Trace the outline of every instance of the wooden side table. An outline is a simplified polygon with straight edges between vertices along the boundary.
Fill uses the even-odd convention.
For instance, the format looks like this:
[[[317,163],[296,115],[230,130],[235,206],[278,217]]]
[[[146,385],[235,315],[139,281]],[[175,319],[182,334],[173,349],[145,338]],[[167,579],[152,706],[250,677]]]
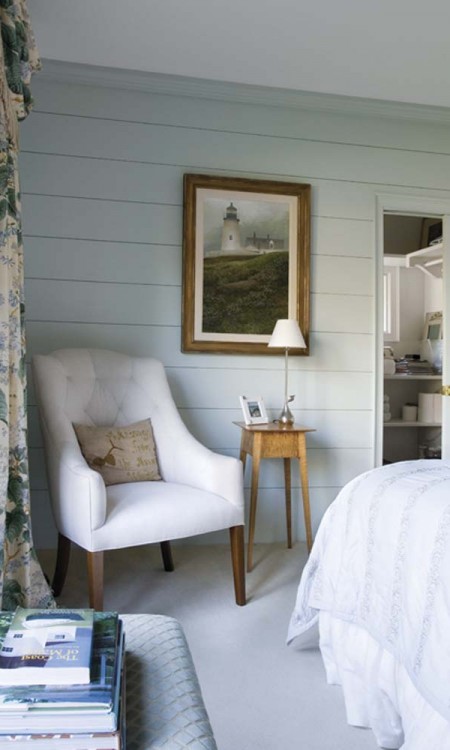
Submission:
[[[291,475],[290,458],[297,458],[299,462],[305,526],[308,552],[312,546],[312,536],[306,447],[306,433],[316,430],[300,426],[295,424],[291,426],[281,425],[275,422],[258,425],[247,425],[243,422],[233,422],[242,429],[241,435],[240,458],[245,468],[247,454],[252,457],[252,471],[247,561],[247,570],[251,572],[253,565],[253,547],[256,515],[260,460],[264,458],[283,458],[284,462],[286,516],[287,532],[287,547],[292,548],[291,517]]]

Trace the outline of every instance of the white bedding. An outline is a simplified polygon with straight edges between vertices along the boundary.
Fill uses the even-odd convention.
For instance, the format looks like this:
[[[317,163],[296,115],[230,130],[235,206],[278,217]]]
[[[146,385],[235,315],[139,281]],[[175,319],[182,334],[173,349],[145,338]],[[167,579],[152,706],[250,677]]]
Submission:
[[[298,638],[319,621],[322,654],[329,682],[336,682],[343,685],[349,723],[372,727],[380,746],[410,750],[450,750],[450,461],[422,460],[397,463],[367,472],[347,484],[324,515],[310,556],[302,575],[288,633],[288,643]]]

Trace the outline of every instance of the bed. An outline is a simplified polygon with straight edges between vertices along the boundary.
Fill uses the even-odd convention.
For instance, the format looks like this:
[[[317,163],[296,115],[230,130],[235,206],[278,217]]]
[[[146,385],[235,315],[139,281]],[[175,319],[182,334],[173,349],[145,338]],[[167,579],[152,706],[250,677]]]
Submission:
[[[314,629],[318,629],[327,683],[342,685],[348,723],[372,728],[379,747],[407,750],[450,750],[450,460],[415,460],[387,465],[364,473],[346,485],[324,515],[309,558],[302,574],[288,632],[288,642],[300,647],[309,640]]]

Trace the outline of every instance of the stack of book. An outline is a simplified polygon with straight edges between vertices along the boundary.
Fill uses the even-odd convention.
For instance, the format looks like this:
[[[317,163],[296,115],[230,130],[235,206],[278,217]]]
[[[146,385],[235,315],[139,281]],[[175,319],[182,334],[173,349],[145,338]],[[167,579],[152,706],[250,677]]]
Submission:
[[[395,360],[395,370],[396,374],[413,375],[431,375],[436,373],[436,371],[432,364],[426,360],[422,360],[411,357],[403,357],[403,358]]]
[[[95,612],[91,609],[26,609],[18,607],[14,613],[0,612],[0,750],[49,750],[53,741],[57,750],[125,750],[125,704],[124,637],[122,621],[116,612]]]
[[[432,364],[426,360],[408,360],[408,373],[414,375],[432,375],[436,373],[436,371]]]

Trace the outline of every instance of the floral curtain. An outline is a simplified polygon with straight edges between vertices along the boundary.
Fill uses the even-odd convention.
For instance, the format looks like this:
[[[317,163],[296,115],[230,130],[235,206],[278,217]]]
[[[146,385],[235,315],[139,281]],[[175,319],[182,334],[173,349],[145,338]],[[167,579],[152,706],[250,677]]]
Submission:
[[[0,0],[0,28],[1,32],[0,57],[0,593],[2,610],[12,610],[18,605],[29,607],[54,606],[53,597],[37,560],[32,541],[30,514],[27,439],[26,390],[24,319],[23,258],[18,170],[18,122],[26,117],[32,105],[29,87],[32,72],[39,70],[40,64],[28,16],[25,0]]]

